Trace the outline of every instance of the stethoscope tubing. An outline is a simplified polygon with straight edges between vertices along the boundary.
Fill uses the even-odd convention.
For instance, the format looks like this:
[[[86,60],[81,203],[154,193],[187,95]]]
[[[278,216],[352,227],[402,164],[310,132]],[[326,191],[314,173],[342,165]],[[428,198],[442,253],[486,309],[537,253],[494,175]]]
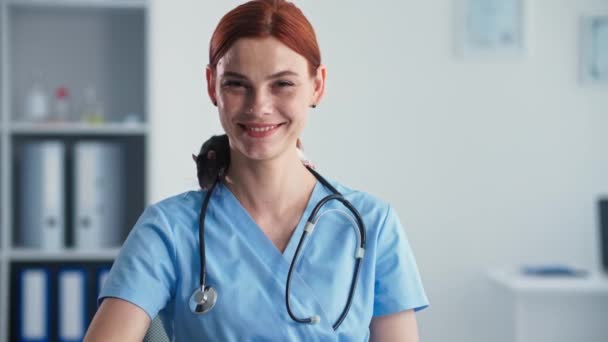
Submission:
[[[353,205],[347,200],[326,180],[317,172],[309,166],[305,167],[327,188],[333,193],[325,197],[315,206],[310,215],[307,222],[307,226],[311,224],[313,228],[317,221],[319,212],[326,203],[332,200],[339,200],[354,215],[357,222],[359,234],[359,247],[357,252],[354,272],[349,291],[347,302],[341,314],[332,327],[335,331],[342,324],[350,309],[358,280],[360,268],[363,257],[366,242],[365,225],[359,213]],[[201,264],[200,267],[200,287],[201,295],[205,294],[207,289],[206,280],[206,256],[204,234],[204,225],[207,208],[212,194],[221,178],[217,177],[210,189],[209,188],[202,204],[199,217],[199,255]],[[286,283],[286,290],[285,297],[287,310],[291,318],[296,322],[310,324],[318,323],[320,317],[316,316],[303,319],[296,316],[292,311],[290,306],[289,299],[291,276],[304,241],[308,235],[312,234],[312,230],[304,229],[291,262]],[[203,312],[203,304],[197,304],[195,312],[199,313]]]
[[[337,190],[335,193],[327,196],[317,203],[310,215],[307,222],[314,226],[317,222],[319,210],[328,202],[332,200],[338,200],[347,207],[356,218],[360,234],[359,245],[359,251],[365,251],[365,225],[359,213],[350,202],[343,197]],[[300,323],[311,324],[318,322],[319,317],[300,318],[295,315],[291,309],[289,299],[291,276],[305,239],[311,232],[306,228],[302,234],[298,243],[294,256],[291,261],[286,283],[285,301],[288,313],[293,320]],[[340,316],[332,326],[333,330],[337,330],[347,315],[350,309],[356,288],[363,254],[357,253],[354,272],[350,287],[347,301]],[[321,177],[318,173],[316,176]]]
[[[204,234],[204,225],[207,208],[213,191],[217,185],[219,181],[219,176],[214,182],[204,199],[201,209],[199,217],[199,244],[200,246],[199,251],[199,255],[201,264],[200,281],[201,287],[201,291],[205,291],[206,281],[206,256]]]

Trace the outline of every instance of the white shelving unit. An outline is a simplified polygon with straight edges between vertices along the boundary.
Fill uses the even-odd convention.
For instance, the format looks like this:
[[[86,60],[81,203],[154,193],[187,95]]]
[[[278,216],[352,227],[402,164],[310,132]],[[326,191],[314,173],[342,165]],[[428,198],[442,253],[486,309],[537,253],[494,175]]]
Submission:
[[[94,125],[78,123],[70,124],[48,124],[44,125],[33,123],[12,123],[5,128],[10,134],[17,135],[43,136],[50,135],[67,136],[71,135],[76,136],[80,135],[95,136],[105,135],[124,136],[130,136],[145,135],[149,128],[143,124],[114,124],[110,123],[102,125]]]
[[[83,141],[109,141],[119,143],[125,156],[125,187],[120,195],[126,199],[126,214],[121,231],[125,237],[148,202],[145,185],[147,176],[146,166],[149,132],[147,106],[147,85],[148,63],[147,25],[148,5],[147,0],[0,0],[0,342],[16,340],[15,309],[18,290],[15,284],[16,271],[23,267],[42,266],[54,272],[64,266],[90,267],[92,271],[110,263],[118,255],[119,247],[78,250],[73,248],[72,223],[73,208],[72,189],[66,184],[66,247],[55,252],[23,247],[18,240],[19,222],[20,151],[25,142],[53,139],[63,142],[69,155],[75,143]],[[28,87],[41,80],[51,100],[52,90],[62,86],[70,90],[72,116],[65,121],[28,121],[23,119],[24,101]],[[84,88],[95,87],[104,103],[105,120],[87,121],[79,118],[80,99],[84,98]],[[56,339],[57,327],[51,327],[51,340]],[[68,172],[65,177],[68,183],[73,175]]]
[[[7,110],[5,100],[7,93],[5,85],[6,83],[5,69],[6,54],[5,43],[8,39],[7,33],[4,29],[0,29],[0,318],[0,341],[7,341],[8,321],[7,316],[9,292],[8,269],[8,262],[7,251],[8,245],[6,237],[6,229],[8,222],[5,209],[7,201],[8,193],[4,188],[9,181],[8,176],[3,170],[7,170],[6,157],[8,152],[7,147],[8,138],[6,133],[5,122],[5,114]],[[4,28],[6,20],[5,7],[1,0],[0,1],[0,28]]]
[[[608,315],[608,276],[602,273],[594,272],[584,277],[536,276],[527,276],[513,270],[490,270],[487,274],[488,278],[493,286],[494,316],[498,321],[495,326],[504,330],[495,332],[494,341],[525,342],[553,342],[572,341],[603,342],[608,340],[608,327],[606,319]]]
[[[88,261],[111,260],[115,258],[118,254],[120,248],[101,249],[84,252],[78,251],[67,251],[57,252],[41,251],[33,249],[21,248],[16,248],[11,250],[10,257],[12,261],[23,262],[49,261],[50,262],[73,261]]]

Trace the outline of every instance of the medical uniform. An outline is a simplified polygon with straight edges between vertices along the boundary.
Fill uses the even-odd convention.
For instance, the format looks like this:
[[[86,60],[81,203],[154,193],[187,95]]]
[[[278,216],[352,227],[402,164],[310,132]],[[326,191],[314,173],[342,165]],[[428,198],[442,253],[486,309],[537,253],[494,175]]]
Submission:
[[[409,309],[419,310],[429,306],[412,251],[394,209],[385,203],[365,193],[352,190],[330,181],[360,212],[366,227],[366,249],[352,305],[344,321],[335,332],[332,328],[346,303],[354,269],[358,235],[348,212],[339,201],[331,201],[326,205],[312,235],[307,238],[297,262],[290,289],[290,305],[295,314],[302,318],[319,315],[321,320],[318,324],[302,324],[293,321],[288,314],[285,303],[285,288],[289,266],[308,217],[317,202],[331,193],[321,183],[317,182],[302,217],[285,250],[282,254],[266,236],[228,188],[220,182],[214,191],[207,210],[205,228],[207,283],[218,291],[218,298],[214,308],[205,315],[193,315],[188,305],[193,291],[200,286],[199,231],[199,214],[205,191],[192,191],[166,199],[147,208],[139,219],[122,247],[99,297],[100,302],[106,297],[118,297],[141,307],[152,319],[161,313],[168,333],[177,341],[367,341],[369,337],[369,324],[373,316],[385,315]]]

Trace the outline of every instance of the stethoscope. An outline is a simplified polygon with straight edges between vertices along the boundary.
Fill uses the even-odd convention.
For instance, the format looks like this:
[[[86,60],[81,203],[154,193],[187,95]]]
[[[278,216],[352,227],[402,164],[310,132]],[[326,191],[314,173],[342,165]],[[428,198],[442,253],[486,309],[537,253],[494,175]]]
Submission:
[[[292,273],[304,242],[307,237],[313,233],[316,224],[320,216],[320,210],[327,203],[333,200],[340,201],[355,217],[359,235],[358,238],[359,245],[355,254],[355,269],[351,283],[347,302],[341,314],[332,327],[336,331],[345,318],[351,306],[358,279],[361,263],[364,255],[366,238],[365,231],[365,225],[359,213],[349,201],[344,198],[340,192],[336,190],[333,186],[311,167],[307,166],[307,168],[325,187],[329,189],[332,193],[319,201],[312,211],[308,219],[299,241],[293,258],[291,262],[286,282],[285,301],[289,316],[295,321],[299,323],[312,324],[316,324],[320,322],[320,316],[316,314],[306,318],[299,318],[291,310],[289,299],[289,295]],[[200,270],[200,286],[196,288],[189,301],[190,310],[197,315],[208,313],[214,306],[218,297],[217,291],[206,283],[206,265],[204,235],[204,225],[206,212],[211,195],[219,181],[219,176],[207,192],[202,204],[199,219],[199,250],[201,263]]]

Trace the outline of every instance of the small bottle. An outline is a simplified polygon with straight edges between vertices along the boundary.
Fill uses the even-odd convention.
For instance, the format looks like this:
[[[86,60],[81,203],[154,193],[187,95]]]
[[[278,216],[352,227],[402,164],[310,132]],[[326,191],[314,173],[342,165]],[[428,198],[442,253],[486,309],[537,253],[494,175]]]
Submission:
[[[57,121],[67,121],[69,118],[70,105],[69,102],[69,93],[67,87],[58,87],[55,93],[54,110],[53,114],[55,114],[53,118]]]
[[[40,121],[48,118],[49,114],[49,110],[48,97],[44,89],[39,83],[35,83],[32,87],[27,93],[25,100],[24,107],[24,112],[23,119],[30,121]]]
[[[105,118],[103,104],[98,100],[96,91],[94,87],[90,86],[91,87],[86,88],[84,94],[84,99],[82,115],[82,120],[83,120],[91,124],[99,124],[104,122]]]

